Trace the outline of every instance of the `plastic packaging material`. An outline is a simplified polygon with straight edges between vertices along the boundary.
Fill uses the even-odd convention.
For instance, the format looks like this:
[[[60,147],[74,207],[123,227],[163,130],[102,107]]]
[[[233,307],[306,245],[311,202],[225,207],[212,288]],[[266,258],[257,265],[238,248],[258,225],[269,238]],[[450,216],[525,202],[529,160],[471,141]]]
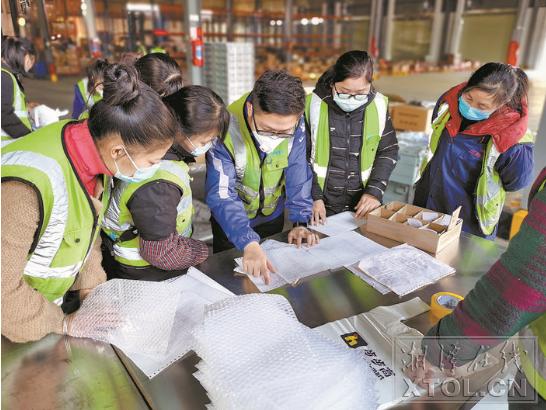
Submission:
[[[194,330],[195,343],[194,350],[202,358],[195,376],[207,391],[213,407],[224,409],[284,409],[288,408],[311,409],[375,409],[377,405],[374,385],[375,379],[369,367],[356,351],[349,349],[326,338],[319,333],[299,323],[288,301],[280,295],[254,294],[225,299],[207,307],[203,324]]]
[[[180,291],[168,283],[125,280],[115,279],[99,285],[83,302],[79,310],[75,313],[70,326],[70,336],[90,338],[115,345],[125,352],[137,351],[147,354],[163,354],[167,348],[180,295]]]
[[[42,104],[33,108],[32,111],[33,118],[36,128],[40,128],[53,123],[59,121],[60,117],[67,115],[70,112],[67,110],[62,110],[58,108],[54,109]]]

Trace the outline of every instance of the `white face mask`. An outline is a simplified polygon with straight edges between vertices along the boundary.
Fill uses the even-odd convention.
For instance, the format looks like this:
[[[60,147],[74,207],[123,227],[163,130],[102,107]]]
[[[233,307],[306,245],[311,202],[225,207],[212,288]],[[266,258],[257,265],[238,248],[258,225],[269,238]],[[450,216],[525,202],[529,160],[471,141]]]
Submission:
[[[212,141],[209,142],[203,146],[199,147],[196,147],[189,137],[186,136],[186,138],[193,149],[190,153],[192,156],[197,157],[206,153],[212,146]]]
[[[356,100],[355,98],[343,99],[340,98],[337,92],[333,91],[333,99],[336,104],[345,112],[351,112],[359,108],[365,104],[367,103],[368,99],[369,98],[367,98],[363,100]]]
[[[282,143],[284,139],[282,138],[272,138],[274,137],[263,136],[254,131],[253,130],[253,134],[255,138],[258,143],[260,148],[264,153],[268,154],[272,152],[278,145]]]
[[[130,183],[137,183],[142,182],[153,177],[159,168],[161,164],[159,162],[151,166],[144,168],[139,168],[128,153],[126,149],[124,148],[126,154],[131,163],[135,169],[135,172],[132,176],[128,176],[122,173],[119,168],[116,160],[114,158],[114,163],[116,167],[116,173],[113,175],[117,178],[125,182]]]

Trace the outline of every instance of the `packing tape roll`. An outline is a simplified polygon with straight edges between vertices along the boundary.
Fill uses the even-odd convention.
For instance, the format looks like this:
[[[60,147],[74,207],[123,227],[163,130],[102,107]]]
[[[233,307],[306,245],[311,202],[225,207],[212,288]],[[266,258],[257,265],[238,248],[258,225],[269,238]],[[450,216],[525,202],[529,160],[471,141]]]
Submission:
[[[431,296],[431,312],[438,320],[449,314],[453,311],[459,302],[465,298],[457,294],[449,292],[439,292]]]

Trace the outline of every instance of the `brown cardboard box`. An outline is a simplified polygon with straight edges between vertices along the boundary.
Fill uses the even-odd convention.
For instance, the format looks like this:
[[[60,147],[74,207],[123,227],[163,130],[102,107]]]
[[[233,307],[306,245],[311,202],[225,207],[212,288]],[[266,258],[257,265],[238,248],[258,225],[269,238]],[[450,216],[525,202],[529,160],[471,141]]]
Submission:
[[[458,218],[460,207],[454,211],[451,216],[449,224],[444,224],[442,220],[446,215],[439,212],[395,201],[382,206],[369,213],[367,218],[366,231],[400,242],[405,243],[434,254],[444,249],[449,245],[456,242],[460,235],[462,227],[462,219]],[[435,213],[439,215],[428,223],[423,217],[423,213]],[[409,218],[420,221],[424,225],[418,228],[413,226],[408,223]]]
[[[394,128],[398,130],[409,131],[425,132],[429,133],[431,130],[432,108],[428,108],[406,104],[401,104],[394,106],[391,115]]]

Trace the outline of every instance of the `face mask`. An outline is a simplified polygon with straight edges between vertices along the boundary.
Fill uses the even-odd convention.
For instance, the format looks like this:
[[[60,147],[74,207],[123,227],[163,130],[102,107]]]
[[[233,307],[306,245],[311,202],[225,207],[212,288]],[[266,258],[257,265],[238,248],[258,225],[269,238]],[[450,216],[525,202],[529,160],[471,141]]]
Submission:
[[[263,136],[254,131],[253,130],[253,134],[258,143],[260,148],[264,153],[268,154],[272,152],[284,139],[280,138],[274,138],[266,136]]]
[[[365,99],[360,101],[353,98],[345,99],[341,99],[338,94],[338,93],[334,91],[333,95],[333,99],[336,104],[345,112],[351,112],[361,107],[368,102],[368,98]]]
[[[491,113],[471,107],[460,95],[459,100],[459,111],[463,117],[469,120],[476,121],[481,121],[487,119],[491,114]]]
[[[189,153],[193,156],[197,157],[206,153],[212,146],[212,141],[211,141],[205,145],[200,147],[196,147],[193,143],[189,137],[186,137],[188,141],[194,149]]]
[[[114,160],[115,165],[117,170],[114,176],[119,179],[125,182],[130,183],[138,183],[149,179],[154,176],[154,175],[160,167],[160,163],[158,163],[146,168],[141,168],[137,167],[135,163],[128,153],[124,147],[124,149],[129,159],[136,171],[133,176],[127,176],[122,174],[117,164],[116,160]]]

